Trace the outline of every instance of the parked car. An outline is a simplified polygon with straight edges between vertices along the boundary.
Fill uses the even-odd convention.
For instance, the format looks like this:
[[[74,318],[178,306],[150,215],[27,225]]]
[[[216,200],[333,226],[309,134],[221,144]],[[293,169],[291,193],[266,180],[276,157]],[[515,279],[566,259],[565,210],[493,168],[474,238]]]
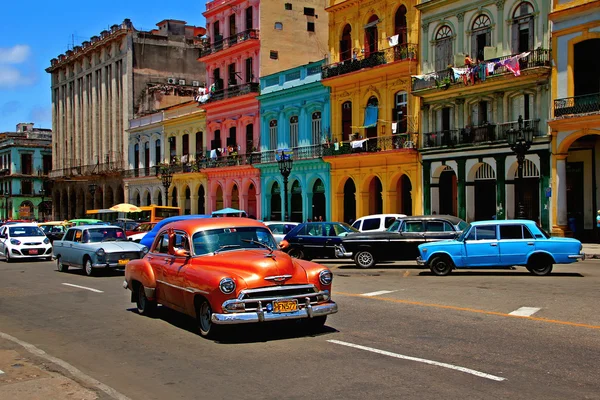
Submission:
[[[139,243],[146,234],[153,229],[153,227],[158,223],[154,222],[142,222],[130,233],[126,232],[128,240],[133,241]]]
[[[143,259],[130,261],[126,266],[124,287],[132,291],[131,301],[136,302],[139,313],[149,315],[155,311],[157,303],[197,318],[202,336],[216,336],[220,325],[250,323],[304,318],[310,327],[320,327],[326,322],[327,315],[337,312],[337,306],[330,297],[333,274],[328,268],[311,262],[296,260],[278,250],[272,234],[264,224],[248,218],[225,217],[217,218],[179,220],[162,226],[149,252]]]
[[[397,219],[402,218],[407,216],[404,214],[375,214],[373,215],[365,216],[358,219],[352,223],[352,227],[362,232],[367,231],[386,231]]]
[[[287,234],[280,244],[282,250],[295,258],[310,260],[316,258],[336,258],[344,256],[335,251],[337,247],[341,244],[342,238],[352,232],[359,232],[346,223],[334,222],[307,222],[298,225]]]
[[[127,218],[117,218],[115,221],[110,223],[110,224],[114,226],[118,226],[124,229],[128,238],[130,235],[134,234],[134,230],[138,227],[140,223],[134,220]]]
[[[282,241],[286,234],[290,232],[293,228],[300,223],[294,222],[272,221],[264,221],[263,223],[270,229],[275,239],[278,244]]]
[[[73,226],[90,225],[108,225],[108,223],[101,220],[95,219],[89,219],[85,218],[83,219],[74,219],[67,221],[70,222]]]
[[[13,224],[3,225],[0,229],[0,254],[2,254],[7,262],[11,262],[15,259],[20,259],[25,258],[29,259],[36,258],[44,258],[51,261],[52,253],[52,246],[45,234],[35,223],[15,223]]]
[[[398,219],[385,231],[376,231],[352,233],[343,238],[338,249],[338,257],[352,257],[357,267],[368,268],[375,266],[377,262],[384,261],[413,260],[419,255],[418,245],[422,243],[456,238],[468,224],[463,220],[457,217],[446,215],[429,215],[427,216],[411,216]]]
[[[123,268],[130,260],[142,258],[148,251],[147,247],[127,240],[123,228],[107,225],[83,225],[69,228],[63,238],[54,242],[54,254],[57,264],[57,269],[62,272],[68,271],[69,267],[82,268],[88,276],[93,276],[97,269]]]
[[[60,240],[64,235],[66,231],[72,224],[66,221],[51,221],[49,222],[38,223],[38,225],[46,235],[52,244],[56,240]]]
[[[553,264],[566,264],[586,259],[581,242],[573,238],[552,237],[537,225],[534,221],[524,220],[492,220],[474,222],[455,240],[432,243],[420,244],[419,249],[420,255],[417,259],[417,263],[430,268],[433,273],[440,276],[448,275],[454,268],[505,267],[514,266],[525,266],[532,274],[541,276],[550,274],[553,268]]]
[[[140,244],[141,244],[149,248],[151,247],[158,232],[165,225],[169,223],[179,221],[193,219],[202,219],[211,218],[211,215],[205,215],[198,214],[194,215],[180,215],[166,218],[160,221],[141,239]]]

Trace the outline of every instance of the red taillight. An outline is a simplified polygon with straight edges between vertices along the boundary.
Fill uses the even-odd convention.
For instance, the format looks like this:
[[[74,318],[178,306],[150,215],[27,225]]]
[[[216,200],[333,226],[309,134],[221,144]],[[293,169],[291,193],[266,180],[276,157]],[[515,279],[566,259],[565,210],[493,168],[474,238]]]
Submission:
[[[285,248],[289,247],[289,245],[288,241],[284,240],[282,240],[279,244],[279,245],[281,249],[285,249]]]

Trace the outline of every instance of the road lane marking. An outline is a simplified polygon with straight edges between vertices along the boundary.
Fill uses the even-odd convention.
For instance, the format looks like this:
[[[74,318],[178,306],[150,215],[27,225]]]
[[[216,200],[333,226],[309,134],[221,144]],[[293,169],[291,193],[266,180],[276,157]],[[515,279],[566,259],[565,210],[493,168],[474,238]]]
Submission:
[[[496,381],[503,381],[507,378],[500,377],[482,372],[467,368],[446,363],[399,354],[387,351],[364,346],[346,342],[335,340],[327,340],[328,342],[345,346],[367,351],[396,358],[424,363],[470,374],[476,376]]]
[[[381,297],[369,297],[369,299],[388,302],[426,307],[445,309],[490,315],[517,318],[555,324],[592,329],[600,329],[600,325],[593,325],[559,320],[555,320],[539,317],[524,317],[517,315],[513,315],[505,313],[490,311],[454,306],[428,303],[406,300]],[[343,296],[364,298],[364,296],[360,294],[337,292],[336,290],[335,295]]]
[[[64,285],[73,287],[87,290],[98,293],[103,293],[103,291],[96,289],[83,286],[67,283],[61,283]]]
[[[75,367],[63,360],[48,354],[44,351],[29,343],[2,332],[0,332],[0,338],[9,340],[21,346],[31,353],[48,361],[58,365],[66,370],[76,378],[91,386],[95,387],[113,398],[119,400],[131,400],[131,399],[112,388],[102,383],[81,371]]]
[[[361,296],[364,296],[369,297],[392,293],[397,291],[380,290],[382,291],[378,291],[366,293],[361,294]]]
[[[408,277],[410,274],[410,270],[406,270],[403,275],[403,277]]]
[[[512,315],[525,317],[529,317],[534,314],[542,308],[528,307],[520,307],[520,308],[514,311],[509,313],[509,315]]]
[[[1,370],[0,369],[0,374],[4,374],[5,373]]]

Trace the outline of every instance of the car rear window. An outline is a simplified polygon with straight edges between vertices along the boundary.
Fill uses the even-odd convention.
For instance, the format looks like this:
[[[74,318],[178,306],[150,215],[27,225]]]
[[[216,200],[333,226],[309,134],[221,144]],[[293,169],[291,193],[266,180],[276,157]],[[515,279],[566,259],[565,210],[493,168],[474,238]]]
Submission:
[[[352,225],[352,227],[356,229],[360,229],[361,222],[363,221],[360,220],[355,221]]]
[[[374,230],[379,229],[380,223],[380,219],[378,218],[369,218],[363,220],[362,230],[365,231]]]
[[[500,239],[523,239],[523,229],[522,225],[518,224],[520,225],[501,225],[500,228]]]

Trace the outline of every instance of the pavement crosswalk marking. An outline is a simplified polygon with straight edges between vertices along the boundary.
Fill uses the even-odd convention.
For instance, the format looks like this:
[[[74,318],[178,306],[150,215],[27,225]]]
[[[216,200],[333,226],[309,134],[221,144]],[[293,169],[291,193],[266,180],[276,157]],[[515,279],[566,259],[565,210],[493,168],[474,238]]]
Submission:
[[[520,308],[514,311],[509,313],[509,315],[528,317],[534,314],[542,308],[528,307],[520,307]]]
[[[385,290],[380,290],[382,291],[378,291],[366,293],[361,294],[361,296],[365,296],[369,297],[381,295],[396,292],[396,290],[391,291]]]

